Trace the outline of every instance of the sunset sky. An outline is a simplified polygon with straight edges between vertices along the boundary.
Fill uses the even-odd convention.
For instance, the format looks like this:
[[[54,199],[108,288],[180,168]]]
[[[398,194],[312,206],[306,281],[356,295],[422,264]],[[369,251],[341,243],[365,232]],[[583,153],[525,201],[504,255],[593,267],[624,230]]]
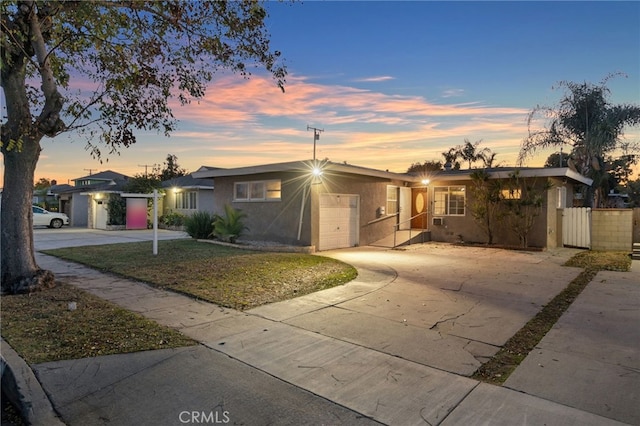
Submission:
[[[627,75],[608,81],[614,103],[640,103],[640,2],[324,2],[309,1],[298,3],[267,3],[273,50],[281,50],[289,72],[284,95],[269,77],[259,72],[246,80],[240,76],[220,74],[211,85],[203,101],[173,110],[180,123],[170,138],[154,133],[138,133],[138,143],[100,164],[85,151],[85,143],[74,134],[43,140],[43,149],[35,177],[56,179],[59,183],[107,169],[130,175],[144,173],[144,165],[161,164],[169,153],[177,155],[179,165],[193,172],[200,166],[233,167],[307,159],[313,156],[313,134],[306,125],[324,129],[317,146],[317,157],[361,166],[404,172],[411,163],[442,159],[442,152],[469,139],[493,150],[503,165],[514,165],[522,139],[527,136],[526,115],[536,105],[554,105],[564,92],[552,89],[561,80],[598,83],[610,73],[621,72]],[[640,141],[640,128],[626,130],[626,139]],[[539,166],[552,151],[547,151],[526,165]]]

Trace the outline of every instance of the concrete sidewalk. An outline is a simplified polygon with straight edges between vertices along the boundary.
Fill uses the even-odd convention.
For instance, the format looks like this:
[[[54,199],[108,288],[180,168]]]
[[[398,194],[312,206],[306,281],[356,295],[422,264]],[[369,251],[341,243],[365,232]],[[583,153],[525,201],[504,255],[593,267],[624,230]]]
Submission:
[[[548,301],[577,274],[577,270],[560,266],[571,252],[534,254],[442,246],[432,246],[401,251],[365,248],[322,253],[357,265],[360,276],[347,285],[245,312],[230,310],[38,254],[39,264],[94,294],[176,329],[202,343],[200,347],[39,364],[32,368],[67,424],[179,424],[182,411],[226,413],[233,424],[351,424],[375,421],[387,424],[498,424],[559,424],[590,425],[640,423],[638,364],[640,360],[638,273],[640,262],[634,260],[634,273],[600,273],[554,328],[502,388],[481,383],[466,377]],[[252,399],[252,382],[246,382],[224,389],[235,376],[226,370],[256,376],[255,391],[274,385],[273,398],[247,409],[242,400]],[[299,398],[300,411],[283,408],[281,398]],[[335,413],[322,418],[321,411],[330,408]],[[601,314],[590,312],[596,299]],[[560,365],[543,377],[551,363]],[[501,270],[490,272],[496,263],[505,265]],[[334,404],[322,405],[317,396]],[[537,355],[546,357],[544,363],[537,361]]]

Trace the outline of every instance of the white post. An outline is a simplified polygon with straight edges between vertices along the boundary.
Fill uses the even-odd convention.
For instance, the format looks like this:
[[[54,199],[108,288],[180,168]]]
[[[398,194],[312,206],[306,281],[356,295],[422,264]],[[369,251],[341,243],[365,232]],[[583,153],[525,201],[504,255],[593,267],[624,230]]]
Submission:
[[[307,188],[305,186],[303,189],[301,205],[300,210],[300,216],[299,220],[298,229],[297,239],[300,240],[301,238],[301,234],[303,222],[304,209],[305,205]]]
[[[157,204],[158,200],[158,192],[156,188],[153,191],[153,256],[157,255],[158,251],[158,208]]]

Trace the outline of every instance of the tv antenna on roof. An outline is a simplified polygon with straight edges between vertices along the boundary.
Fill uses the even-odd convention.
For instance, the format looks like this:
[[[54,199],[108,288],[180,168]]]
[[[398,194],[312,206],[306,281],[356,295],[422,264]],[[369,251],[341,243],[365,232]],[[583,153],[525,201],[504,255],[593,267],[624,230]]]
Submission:
[[[324,130],[307,125],[307,131],[309,130],[313,130],[314,132],[314,139],[313,156],[313,160],[315,164],[316,156],[316,141],[318,141],[320,137],[320,132],[323,132]]]

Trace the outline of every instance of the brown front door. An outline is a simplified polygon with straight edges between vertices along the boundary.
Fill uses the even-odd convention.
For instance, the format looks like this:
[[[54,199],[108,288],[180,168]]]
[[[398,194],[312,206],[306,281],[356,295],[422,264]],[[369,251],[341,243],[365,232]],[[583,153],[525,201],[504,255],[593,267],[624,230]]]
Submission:
[[[428,205],[427,188],[412,188],[412,211],[411,215],[413,218],[411,222],[411,227],[414,229],[428,229],[428,215],[426,214],[418,215],[421,213],[428,211]]]

